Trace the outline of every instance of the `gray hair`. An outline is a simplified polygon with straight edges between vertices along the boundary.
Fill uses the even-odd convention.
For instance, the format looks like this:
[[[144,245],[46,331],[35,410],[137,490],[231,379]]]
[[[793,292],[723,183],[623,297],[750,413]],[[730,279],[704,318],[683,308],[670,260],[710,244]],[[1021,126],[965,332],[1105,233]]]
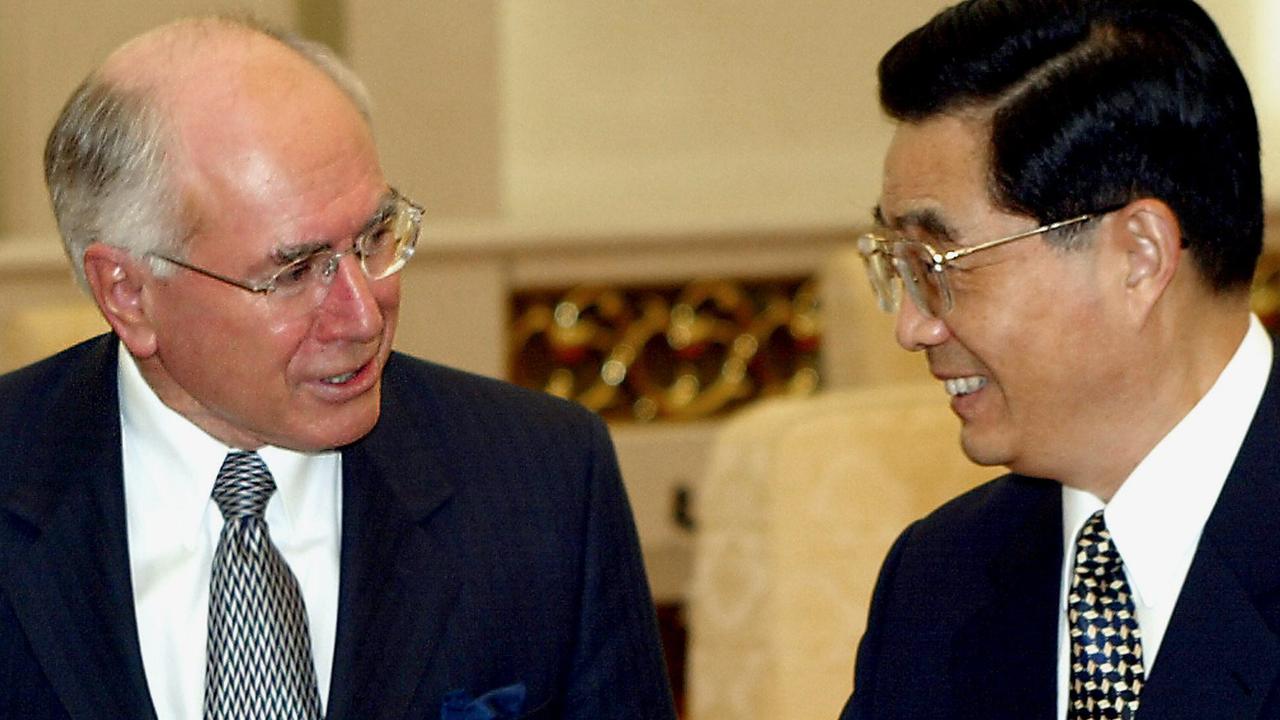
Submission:
[[[56,121],[46,144],[44,156],[45,178],[61,238],[78,284],[88,290],[84,269],[84,252],[95,241],[118,247],[141,259],[154,252],[168,254],[182,251],[193,233],[196,220],[187,208],[185,192],[174,181],[167,155],[172,136],[164,110],[159,107],[153,92],[136,86],[127,87],[96,70],[74,91]],[[271,37],[295,51],[327,75],[357,108],[367,122],[371,119],[369,95],[361,79],[325,45],[247,18],[215,16],[206,22]],[[153,270],[159,275],[172,270],[153,259]]]

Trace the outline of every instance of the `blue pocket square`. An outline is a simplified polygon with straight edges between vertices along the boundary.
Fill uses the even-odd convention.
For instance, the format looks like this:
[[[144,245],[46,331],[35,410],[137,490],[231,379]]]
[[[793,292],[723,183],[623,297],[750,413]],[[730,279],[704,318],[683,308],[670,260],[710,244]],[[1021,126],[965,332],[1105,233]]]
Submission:
[[[518,683],[490,691],[476,698],[462,690],[450,692],[445,696],[441,712],[441,720],[499,720],[516,718],[524,711],[527,689],[523,683]]]

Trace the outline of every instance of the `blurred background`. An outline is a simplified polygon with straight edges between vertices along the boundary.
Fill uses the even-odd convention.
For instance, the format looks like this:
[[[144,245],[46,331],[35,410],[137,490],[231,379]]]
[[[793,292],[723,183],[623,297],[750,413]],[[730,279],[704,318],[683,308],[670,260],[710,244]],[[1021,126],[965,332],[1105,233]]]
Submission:
[[[0,5],[0,371],[20,366],[105,328],[71,281],[54,229],[42,180],[41,153],[47,131],[70,91],[113,47],[142,30],[183,15],[242,10],[330,44],[365,78],[374,99],[375,128],[388,178],[429,210],[420,256],[407,268],[399,347],[408,352],[570,397],[609,418],[637,516],[677,690],[684,695],[689,598],[698,581],[699,486],[726,418],[762,401],[924,378],[919,361],[895,350],[886,322],[871,309],[849,242],[869,221],[891,125],[880,116],[875,97],[874,64],[892,42],[948,3],[928,0],[274,0],[226,3],[213,0],[4,0]],[[1203,0],[1246,70],[1262,120],[1265,177],[1280,177],[1280,4],[1272,0]],[[851,668],[859,607],[816,618],[839,636],[836,667]],[[849,684],[819,691],[815,712],[833,714]],[[739,711],[707,699],[698,717],[746,717]],[[1280,195],[1275,182],[1267,185],[1273,240]],[[1259,307],[1273,313],[1280,295],[1260,286]],[[733,592],[745,598],[760,589],[743,579]]]

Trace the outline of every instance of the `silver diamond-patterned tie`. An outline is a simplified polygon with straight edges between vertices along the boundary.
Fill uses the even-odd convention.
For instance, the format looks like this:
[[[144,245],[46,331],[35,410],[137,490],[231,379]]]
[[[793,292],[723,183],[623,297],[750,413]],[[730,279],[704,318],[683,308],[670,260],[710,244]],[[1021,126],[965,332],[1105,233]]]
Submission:
[[[211,579],[204,709],[205,720],[319,720],[321,712],[304,603],[295,577],[270,539],[262,512],[276,487],[269,470],[256,452],[232,451],[226,456],[211,493],[225,520],[214,556]]]
[[[1099,509],[1083,526],[1076,544],[1075,564],[1068,601],[1068,610],[1072,655],[1069,720],[1132,719],[1138,708],[1140,691],[1145,679],[1142,661],[1141,635],[1134,612],[1134,604],[1121,561]]]

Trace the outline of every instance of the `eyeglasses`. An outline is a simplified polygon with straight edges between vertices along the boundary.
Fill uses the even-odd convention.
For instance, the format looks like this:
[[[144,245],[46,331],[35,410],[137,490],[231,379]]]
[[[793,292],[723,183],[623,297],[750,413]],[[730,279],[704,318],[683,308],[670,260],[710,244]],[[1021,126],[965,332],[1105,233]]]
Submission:
[[[400,271],[413,255],[420,235],[424,211],[422,207],[401,195],[393,187],[384,206],[356,236],[350,249],[338,253],[329,247],[321,246],[287,262],[266,279],[256,282],[235,279],[160,252],[147,252],[148,255],[246,291],[264,296],[281,309],[305,314],[319,305],[331,284],[341,258],[354,254],[367,278],[374,281],[388,277]]]
[[[1039,235],[1079,224],[1112,211],[1113,209],[1081,215],[994,240],[941,253],[928,243],[907,238],[896,232],[889,236],[879,233],[868,233],[859,237],[857,244],[880,308],[887,313],[896,312],[900,306],[903,286],[918,309],[929,318],[940,318],[953,309],[954,301],[945,270],[958,259],[1018,240]]]

